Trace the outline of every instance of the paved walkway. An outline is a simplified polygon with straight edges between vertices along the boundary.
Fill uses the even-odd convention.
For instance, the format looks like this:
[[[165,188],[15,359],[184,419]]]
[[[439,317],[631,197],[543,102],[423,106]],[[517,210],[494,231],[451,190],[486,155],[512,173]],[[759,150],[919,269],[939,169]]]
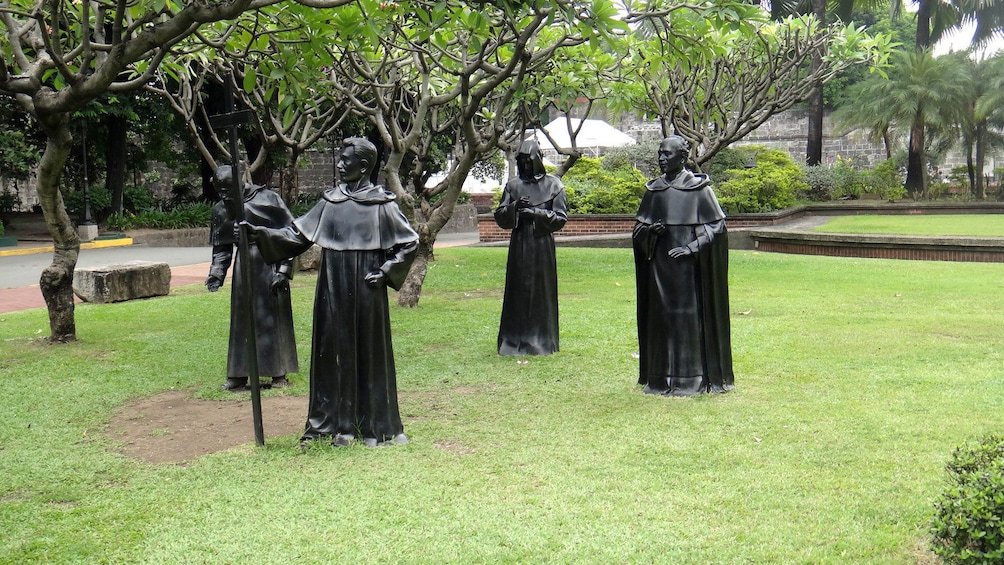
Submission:
[[[46,307],[39,285],[35,285],[5,289],[0,289],[0,314],[34,308],[42,308]],[[188,265],[171,268],[171,287],[203,283],[208,275],[210,262]],[[79,304],[81,299],[75,297],[75,302]]]
[[[0,289],[0,314],[35,308],[45,308],[45,302],[38,284],[12,288]],[[171,287],[204,283],[210,269],[210,262],[200,262],[171,267]],[[0,248],[0,257],[48,253],[53,253],[53,246],[35,240],[34,242],[21,242],[15,247]],[[455,233],[453,234],[442,234],[437,238],[436,247],[439,248],[475,244],[478,239],[477,233]],[[113,240],[97,241],[80,245],[82,249],[102,248],[120,246],[132,246],[132,240],[127,238]],[[201,256],[208,257],[210,253],[206,252]],[[75,297],[77,303],[82,302]]]

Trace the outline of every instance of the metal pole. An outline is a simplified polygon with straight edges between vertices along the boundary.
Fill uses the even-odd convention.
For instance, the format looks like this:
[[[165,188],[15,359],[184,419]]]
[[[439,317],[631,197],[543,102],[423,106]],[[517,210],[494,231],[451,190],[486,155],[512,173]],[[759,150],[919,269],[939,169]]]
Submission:
[[[87,154],[87,139],[86,134],[87,128],[86,120],[83,124],[81,142],[82,140],[82,155],[83,177],[83,216],[81,220],[81,225],[94,225],[90,204],[88,169]]]
[[[255,439],[258,446],[264,446],[264,441],[257,353],[257,339],[253,307],[254,281],[250,267],[249,242],[247,230],[243,226],[239,229],[238,246],[238,256],[240,260],[241,275],[245,283],[241,288],[238,304],[243,305],[244,323],[248,330],[248,342],[246,350],[248,355],[249,379],[251,393]],[[229,129],[229,142],[232,170],[231,209],[233,217],[238,224],[245,219],[243,202],[244,194],[239,165],[238,139],[237,126],[233,124]],[[233,93],[235,82],[232,73],[224,91],[224,102],[228,112],[235,111]]]

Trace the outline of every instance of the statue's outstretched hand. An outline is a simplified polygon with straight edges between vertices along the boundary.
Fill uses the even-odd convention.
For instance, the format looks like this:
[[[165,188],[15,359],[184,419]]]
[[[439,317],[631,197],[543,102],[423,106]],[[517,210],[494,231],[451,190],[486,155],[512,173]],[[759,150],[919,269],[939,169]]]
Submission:
[[[217,292],[222,286],[223,282],[220,278],[216,276],[211,275],[206,279],[205,285],[210,292]]]
[[[370,273],[366,275],[364,279],[366,284],[372,288],[377,288],[385,283],[386,275],[382,271],[378,270]]]
[[[286,274],[280,273],[273,273],[270,287],[272,292],[277,294],[289,290],[289,278]]]

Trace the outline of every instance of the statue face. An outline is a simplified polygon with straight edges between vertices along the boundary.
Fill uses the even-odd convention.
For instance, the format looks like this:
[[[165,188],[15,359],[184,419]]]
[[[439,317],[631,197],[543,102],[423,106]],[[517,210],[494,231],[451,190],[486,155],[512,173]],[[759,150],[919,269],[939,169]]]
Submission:
[[[528,154],[518,154],[516,157],[516,163],[518,175],[521,178],[525,180],[533,177],[533,162],[532,157]]]
[[[336,165],[340,177],[343,182],[354,182],[361,179],[366,163],[364,160],[358,158],[354,147],[349,146],[343,149]]]
[[[230,195],[232,187],[232,171],[226,169],[222,171],[218,171],[214,177],[214,185],[218,193],[222,199],[227,200]]]
[[[687,156],[678,145],[678,144],[670,140],[665,140],[660,146],[658,153],[658,159],[661,171],[666,174],[675,174],[681,171],[684,167],[684,163]]]

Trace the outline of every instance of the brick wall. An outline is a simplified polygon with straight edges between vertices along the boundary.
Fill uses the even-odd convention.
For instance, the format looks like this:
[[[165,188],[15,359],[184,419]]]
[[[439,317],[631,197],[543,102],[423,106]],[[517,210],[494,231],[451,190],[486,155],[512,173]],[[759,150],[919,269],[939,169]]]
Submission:
[[[566,224],[558,234],[562,236],[581,236],[631,233],[634,225],[634,215],[570,215]],[[491,242],[508,240],[510,236],[510,231],[499,228],[491,214],[483,214],[478,216],[478,223],[479,241],[484,242]]]

